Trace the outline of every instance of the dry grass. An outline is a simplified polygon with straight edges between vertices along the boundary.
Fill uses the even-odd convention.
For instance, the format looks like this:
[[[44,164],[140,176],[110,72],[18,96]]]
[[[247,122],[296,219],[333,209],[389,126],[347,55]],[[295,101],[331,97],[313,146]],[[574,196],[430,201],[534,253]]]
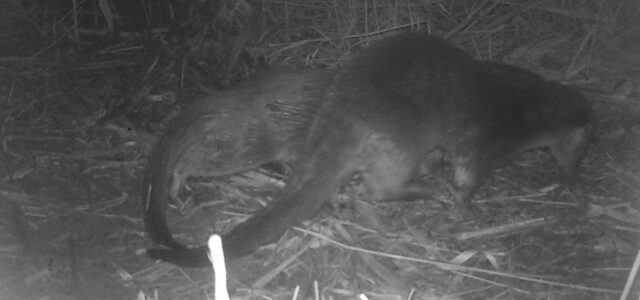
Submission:
[[[480,221],[462,220],[450,209],[447,193],[431,201],[369,203],[361,196],[363,187],[355,180],[340,193],[357,208],[331,210],[286,234],[276,245],[264,246],[257,254],[229,267],[232,299],[298,299],[355,299],[360,292],[372,299],[619,299],[640,245],[640,106],[640,36],[639,9],[634,0],[548,1],[396,0],[350,1],[258,1],[240,0],[181,2],[99,0],[95,1],[42,1],[27,8],[17,0],[1,4],[0,35],[1,100],[0,205],[0,299],[202,299],[213,297],[210,270],[181,269],[152,262],[139,253],[149,245],[141,227],[138,183],[146,154],[162,126],[196,95],[235,84],[265,66],[288,65],[307,68],[338,67],[379,36],[401,30],[424,30],[445,37],[481,59],[500,61],[525,67],[545,77],[577,85],[591,98],[600,115],[598,139],[582,167],[582,185],[570,193],[557,193],[557,170],[549,157],[542,152],[530,153],[497,172],[476,196],[475,201],[484,212]],[[281,176],[265,169],[239,177],[192,181],[182,197],[190,201],[180,210],[172,210],[171,227],[182,240],[199,245],[212,230],[224,230],[262,206],[281,185],[269,180]],[[591,204],[586,215],[577,215],[567,203],[586,198]],[[637,299],[640,288],[637,281],[627,299]]]

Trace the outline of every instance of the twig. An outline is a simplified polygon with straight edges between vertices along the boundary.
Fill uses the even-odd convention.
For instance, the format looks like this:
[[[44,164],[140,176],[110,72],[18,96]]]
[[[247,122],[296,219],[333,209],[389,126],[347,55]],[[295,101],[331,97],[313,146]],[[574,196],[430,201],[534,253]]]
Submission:
[[[337,241],[319,233],[298,227],[294,227],[295,230],[320,238],[328,242],[345,249],[384,257],[398,260],[431,265],[435,266],[441,269],[451,271],[466,277],[468,274],[462,272],[474,272],[508,278],[531,282],[553,286],[568,288],[579,290],[613,294],[620,294],[619,290],[599,288],[595,288],[574,284],[568,284],[539,279],[528,276],[518,275],[464,266],[441,262],[420,258],[416,258],[398,255],[376,251],[348,245]]]
[[[635,278],[637,276],[639,268],[640,268],[640,251],[639,249],[631,270],[630,271],[629,276],[625,285],[624,289],[620,298],[620,300],[627,300],[627,299],[631,300],[631,297],[627,298],[631,289],[634,284]]]

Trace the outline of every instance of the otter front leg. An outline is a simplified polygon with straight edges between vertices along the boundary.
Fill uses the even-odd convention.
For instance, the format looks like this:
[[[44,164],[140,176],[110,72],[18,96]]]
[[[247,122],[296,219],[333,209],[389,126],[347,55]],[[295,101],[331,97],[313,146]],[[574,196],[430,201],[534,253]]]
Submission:
[[[553,143],[549,144],[549,151],[555,158],[562,171],[562,182],[561,187],[554,196],[555,199],[560,196],[563,192],[568,191],[579,181],[579,166],[587,151],[589,143],[591,142],[593,133],[593,124],[588,126],[571,130],[565,134],[558,136]],[[580,203],[576,203],[579,209],[586,209],[588,205],[586,197],[582,197]]]
[[[485,149],[482,151],[479,149],[487,148],[473,144],[473,146],[467,145],[460,146],[452,153],[450,162],[452,169],[452,186],[447,186],[454,199],[455,204],[461,215],[466,216],[477,216],[479,211],[471,202],[474,194],[490,174],[498,159],[499,155]]]
[[[549,146],[550,153],[554,156],[557,162],[562,170],[565,182],[570,183],[576,182],[578,177],[579,165],[586,153],[589,144],[592,138],[593,129],[591,125],[583,128],[579,128],[571,130],[564,134],[558,136]]]

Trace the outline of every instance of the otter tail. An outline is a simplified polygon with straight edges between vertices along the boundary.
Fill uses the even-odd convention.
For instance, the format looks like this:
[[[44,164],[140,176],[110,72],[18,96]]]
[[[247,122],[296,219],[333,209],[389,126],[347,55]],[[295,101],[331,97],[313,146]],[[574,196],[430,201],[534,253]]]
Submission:
[[[318,213],[322,206],[329,198],[335,189],[330,190],[328,186],[337,186],[325,180],[322,184],[316,181],[316,191],[306,190],[302,195],[302,190],[297,190],[286,189],[278,200],[271,203],[259,211],[245,222],[238,225],[222,237],[223,247],[226,259],[231,260],[250,254],[257,248],[263,245],[277,240],[288,228],[314,216]],[[190,267],[205,267],[210,265],[207,254],[209,250],[205,245],[192,248],[180,247],[154,248],[147,250],[147,255],[152,258],[162,260],[179,266]],[[320,188],[321,184],[328,188]]]
[[[267,206],[259,211],[245,222],[238,225],[222,237],[225,258],[232,260],[250,254],[258,247],[276,240],[289,228],[307,219],[314,217],[321,209],[324,203],[330,200],[346,177],[357,171],[354,159],[349,159],[348,147],[343,133],[334,133],[319,137],[322,141],[310,144],[319,146],[310,150],[306,156],[301,159],[296,167],[289,183],[276,199]],[[176,265],[190,267],[203,267],[209,265],[206,246],[200,246],[193,248],[174,246],[164,243],[170,247],[150,249],[146,252],[150,257],[169,262]]]
[[[144,175],[141,194],[143,203],[143,220],[146,231],[153,242],[158,245],[171,249],[188,249],[174,240],[168,227],[166,216],[166,211],[170,197],[170,188],[175,185],[173,173],[180,161],[182,156],[193,142],[190,139],[189,133],[193,126],[185,125],[180,122],[176,122],[177,126],[172,126],[159,140],[149,156]],[[200,120],[190,125],[196,125],[199,123],[206,123],[206,120]]]
[[[260,126],[260,120],[251,120],[255,123],[244,122],[244,127],[234,124],[246,116],[240,112],[232,111],[226,114],[213,112],[205,113],[195,111],[188,113],[166,132],[150,154],[143,181],[142,191],[143,209],[143,219],[146,231],[158,248],[148,250],[147,254],[152,258],[160,259],[186,266],[205,266],[207,261],[206,250],[190,249],[173,239],[167,223],[166,212],[169,200],[185,176],[196,174],[200,175],[219,176],[249,170],[274,159],[273,149],[266,147],[261,148],[257,146],[265,143],[264,139],[268,139],[264,126]],[[163,253],[173,253],[186,258],[175,258]],[[214,161],[217,168],[209,169],[202,166],[213,165]],[[192,255],[191,261],[196,261],[201,263],[189,262]]]
[[[294,187],[285,189],[277,200],[264,207],[246,221],[238,225],[222,237],[223,247],[226,259],[233,260],[249,254],[262,245],[275,241],[289,228],[316,215],[337,188],[338,184],[334,177],[319,174],[325,180],[318,178],[313,184],[313,188],[298,189]],[[171,247],[147,249],[147,254],[152,258],[162,260],[176,265],[188,267],[205,267],[210,265],[207,255],[208,250],[206,246],[199,246],[194,248],[176,247]]]

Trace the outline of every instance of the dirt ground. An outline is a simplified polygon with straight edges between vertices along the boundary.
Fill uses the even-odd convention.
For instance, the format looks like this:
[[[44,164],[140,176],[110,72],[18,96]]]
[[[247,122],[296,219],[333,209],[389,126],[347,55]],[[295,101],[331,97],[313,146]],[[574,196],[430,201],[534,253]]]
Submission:
[[[342,189],[338,198],[343,201],[285,235],[276,245],[270,245],[229,267],[232,299],[295,299],[356,299],[359,292],[376,299],[619,299],[630,275],[640,248],[640,67],[639,46],[631,34],[601,62],[581,62],[570,51],[559,55],[563,59],[544,62],[529,68],[545,77],[573,84],[588,98],[597,112],[597,134],[581,168],[579,185],[563,193],[559,187],[559,171],[552,158],[544,151],[529,152],[496,171],[473,199],[482,211],[478,219],[462,218],[452,210],[450,196],[445,190],[433,200],[368,202],[363,196],[363,188],[356,178]],[[137,113],[137,124],[120,117],[100,123],[108,104],[87,99],[106,99],[125,86],[121,76],[95,62],[74,63],[65,56],[80,56],[74,45],[55,44],[49,57],[19,55],[23,51],[45,48],[27,44],[27,40],[5,42],[0,63],[0,121],[0,299],[212,299],[212,272],[207,269],[183,269],[148,259],[143,251],[152,245],[144,232],[141,216],[140,181],[150,148],[185,98],[176,86],[168,91],[155,87],[147,89],[147,109]],[[194,246],[229,220],[236,222],[268,202],[281,187],[286,168],[269,166],[256,171],[227,178],[195,178],[181,194],[187,205],[170,209],[170,226],[179,239]],[[472,54],[486,54],[473,47],[474,40],[465,36],[459,44]],[[634,279],[628,299],[640,298],[640,279]],[[545,72],[550,68],[578,70],[579,75]],[[580,212],[570,203],[589,201],[589,208]],[[549,40],[540,39],[538,43],[530,43],[529,54]],[[295,53],[302,62],[315,52]],[[440,182],[441,173],[424,179]],[[521,57],[515,49],[507,58]],[[152,99],[174,98],[168,103]],[[225,209],[231,202],[236,210]]]

